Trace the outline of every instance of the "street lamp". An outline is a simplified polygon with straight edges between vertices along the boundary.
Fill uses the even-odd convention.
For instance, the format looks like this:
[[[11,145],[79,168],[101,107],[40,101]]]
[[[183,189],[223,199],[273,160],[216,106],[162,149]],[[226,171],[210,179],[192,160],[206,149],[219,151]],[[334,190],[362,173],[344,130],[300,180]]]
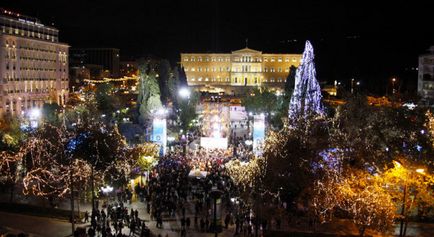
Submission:
[[[29,120],[29,124],[31,128],[37,128],[39,123],[39,120],[41,116],[41,110],[38,108],[34,108],[30,110],[28,114]]]
[[[396,78],[392,78],[392,94],[394,95],[396,91],[395,88],[395,86]]]
[[[405,215],[406,209],[405,211],[407,195],[408,190],[407,183],[407,177],[404,177],[403,195],[401,211],[400,233],[399,237],[400,236],[405,236],[405,234],[407,227],[407,223],[406,223],[404,228],[404,224]],[[416,172],[416,173],[424,175],[425,173],[425,169],[421,168],[415,169],[414,171],[411,169],[406,169],[399,161],[393,160],[393,163],[396,169],[402,169],[408,172]]]
[[[180,89],[178,93],[179,93],[179,95],[183,98],[188,98],[190,95],[191,94],[188,88],[183,87],[183,88]]]

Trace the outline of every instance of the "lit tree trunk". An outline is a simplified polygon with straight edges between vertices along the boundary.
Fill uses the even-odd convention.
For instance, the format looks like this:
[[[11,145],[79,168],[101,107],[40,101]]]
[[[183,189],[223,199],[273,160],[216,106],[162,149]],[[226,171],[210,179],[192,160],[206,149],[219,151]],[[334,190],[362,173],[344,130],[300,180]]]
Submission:
[[[360,228],[359,226],[359,233],[361,237],[363,237],[365,233],[366,227],[365,226],[361,226]]]
[[[404,186],[403,195],[401,215],[400,230],[400,237],[404,236],[404,221],[406,201],[406,199],[407,185],[405,184]]]
[[[92,211],[95,210],[95,200],[94,185],[94,168],[95,167],[91,166],[91,199],[92,207]]]
[[[71,190],[70,188],[71,196],[71,219],[72,235],[74,235],[75,227],[75,221],[74,204],[74,189],[73,174],[72,165],[70,167],[70,182]],[[72,160],[71,163],[72,164]]]

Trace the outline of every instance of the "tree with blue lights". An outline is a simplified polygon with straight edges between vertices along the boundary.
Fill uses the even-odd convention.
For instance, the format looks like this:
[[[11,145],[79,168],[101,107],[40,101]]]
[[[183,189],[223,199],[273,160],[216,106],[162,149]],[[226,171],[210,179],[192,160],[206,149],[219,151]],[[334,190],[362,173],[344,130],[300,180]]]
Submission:
[[[303,53],[301,65],[297,69],[295,79],[295,85],[293,95],[292,95],[288,111],[290,120],[295,120],[301,117],[302,119],[308,115],[323,115],[324,111],[321,102],[322,95],[321,94],[321,89],[318,82],[316,78],[316,71],[314,61],[314,56],[313,47],[309,41],[306,41],[305,48]]]

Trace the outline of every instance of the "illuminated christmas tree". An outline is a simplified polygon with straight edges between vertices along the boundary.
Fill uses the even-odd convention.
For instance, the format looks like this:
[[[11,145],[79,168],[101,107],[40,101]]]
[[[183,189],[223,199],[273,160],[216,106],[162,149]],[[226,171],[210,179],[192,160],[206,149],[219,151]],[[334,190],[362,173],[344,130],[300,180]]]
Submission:
[[[313,48],[310,42],[306,40],[305,49],[302,58],[301,64],[296,71],[294,91],[290,101],[289,110],[289,118],[292,120],[302,117],[306,117],[306,115],[310,114],[319,115],[323,115],[324,111],[321,102],[322,95],[321,94],[321,90],[318,82],[316,78],[316,71],[314,61],[314,55]]]

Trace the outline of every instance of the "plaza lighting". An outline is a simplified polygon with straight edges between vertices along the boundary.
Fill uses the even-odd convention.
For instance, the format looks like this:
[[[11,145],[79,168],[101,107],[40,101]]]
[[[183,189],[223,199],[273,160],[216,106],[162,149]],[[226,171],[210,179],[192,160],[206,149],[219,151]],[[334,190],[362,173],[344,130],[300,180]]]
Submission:
[[[35,109],[30,110],[29,117],[31,119],[39,119],[41,116],[41,110],[37,108],[33,108]]]
[[[101,191],[105,194],[107,194],[113,191],[113,187],[112,187],[108,185],[105,187],[101,187]]]
[[[399,162],[395,160],[393,160],[393,162],[396,168],[401,168],[402,166],[403,165]]]
[[[179,93],[179,95],[183,98],[187,98],[189,97],[191,93],[190,93],[189,89],[184,87],[185,88],[181,88],[178,93]]]
[[[425,170],[421,168],[417,169],[416,168],[416,172],[422,174],[426,173],[425,172]]]

